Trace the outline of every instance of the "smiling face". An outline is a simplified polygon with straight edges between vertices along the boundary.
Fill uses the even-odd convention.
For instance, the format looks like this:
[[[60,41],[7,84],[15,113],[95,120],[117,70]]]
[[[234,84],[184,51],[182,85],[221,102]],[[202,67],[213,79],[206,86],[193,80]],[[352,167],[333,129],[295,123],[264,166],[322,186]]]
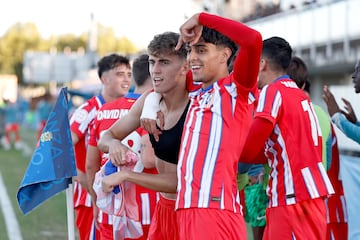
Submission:
[[[355,66],[355,71],[353,72],[352,77],[354,85],[355,91],[356,93],[360,93],[360,61],[359,59]]]
[[[200,40],[199,42],[191,46],[186,46],[187,52],[187,58],[192,74],[193,80],[196,82],[201,82],[204,89],[209,86],[216,81],[228,74],[227,68],[228,70],[227,62],[231,54],[231,50],[221,45],[217,45]]]
[[[119,65],[109,70],[104,72],[102,76],[102,80],[106,89],[106,92],[112,97],[117,98],[123,96],[128,93],[131,83],[131,68],[127,65],[123,64],[119,64]]]

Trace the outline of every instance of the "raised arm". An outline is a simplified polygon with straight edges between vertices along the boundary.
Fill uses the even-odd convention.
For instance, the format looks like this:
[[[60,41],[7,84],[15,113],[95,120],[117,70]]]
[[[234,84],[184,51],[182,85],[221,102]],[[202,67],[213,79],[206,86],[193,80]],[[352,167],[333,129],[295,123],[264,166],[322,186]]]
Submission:
[[[332,122],[349,138],[360,144],[360,125],[355,124],[349,121],[345,116],[345,115],[340,112],[338,112],[331,116],[331,118]]]
[[[233,20],[210,14],[202,12],[194,15],[183,24],[180,28],[181,36],[177,48],[178,48],[184,43],[195,44],[201,38],[202,26],[214,29],[226,36],[239,45],[240,48],[234,63],[234,77],[235,81],[246,88],[252,89],[256,83],[257,79],[262,48],[262,37],[259,32],[241,23]]]

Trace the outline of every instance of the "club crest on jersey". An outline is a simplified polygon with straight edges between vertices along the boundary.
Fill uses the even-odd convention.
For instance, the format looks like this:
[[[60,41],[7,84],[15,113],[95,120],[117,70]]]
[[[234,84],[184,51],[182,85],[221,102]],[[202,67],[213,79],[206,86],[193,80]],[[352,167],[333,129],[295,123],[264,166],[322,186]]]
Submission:
[[[88,112],[86,110],[82,109],[78,111],[75,114],[75,121],[80,123],[86,120],[88,115]]]

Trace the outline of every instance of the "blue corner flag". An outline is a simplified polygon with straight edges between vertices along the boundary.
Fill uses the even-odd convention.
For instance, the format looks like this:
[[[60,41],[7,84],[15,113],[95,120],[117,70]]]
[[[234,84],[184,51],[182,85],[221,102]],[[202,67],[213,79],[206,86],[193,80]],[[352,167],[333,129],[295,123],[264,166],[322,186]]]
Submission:
[[[17,199],[20,208],[25,215],[48,199],[67,188],[72,182],[72,177],[77,175],[76,170],[75,159],[69,124],[68,113],[68,107],[67,88],[62,88],[55,105],[49,116],[46,124],[30,162],[17,193]]]

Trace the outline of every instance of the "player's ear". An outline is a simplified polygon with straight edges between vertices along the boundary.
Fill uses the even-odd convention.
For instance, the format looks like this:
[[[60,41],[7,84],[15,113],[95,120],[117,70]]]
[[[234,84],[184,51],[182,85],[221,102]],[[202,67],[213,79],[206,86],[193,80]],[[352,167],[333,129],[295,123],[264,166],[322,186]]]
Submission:
[[[223,63],[227,64],[229,58],[231,57],[232,53],[231,49],[227,47],[224,47],[222,52],[221,57],[222,57],[220,62]]]
[[[106,79],[103,75],[100,79],[100,80],[102,83],[103,84],[107,83],[106,82]]]
[[[189,69],[189,65],[187,61],[185,61],[182,66],[181,69],[181,73],[184,75],[186,75],[188,72],[190,68]]]
[[[259,68],[260,72],[261,71],[265,69],[267,64],[266,59],[262,58],[261,58]]]

